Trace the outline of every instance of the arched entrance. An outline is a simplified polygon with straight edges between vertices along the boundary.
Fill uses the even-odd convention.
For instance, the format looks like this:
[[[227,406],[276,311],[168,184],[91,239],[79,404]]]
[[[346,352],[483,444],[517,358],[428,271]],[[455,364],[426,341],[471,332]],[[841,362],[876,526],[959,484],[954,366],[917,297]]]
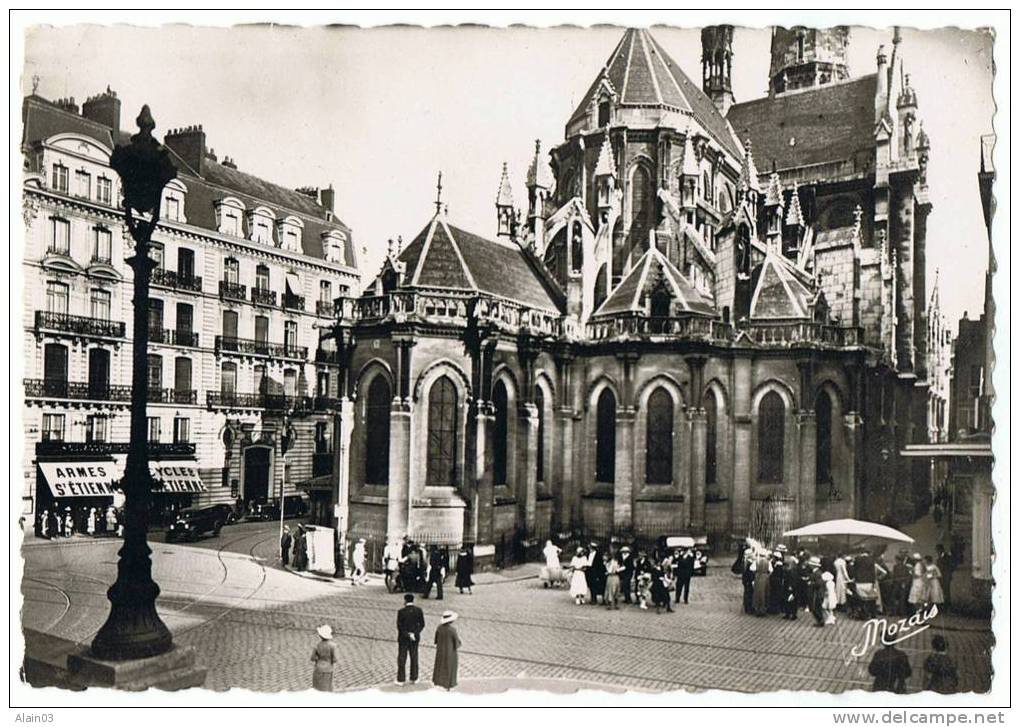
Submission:
[[[243,498],[246,503],[254,501],[267,501],[269,493],[271,448],[262,446],[254,446],[246,449],[244,453]]]

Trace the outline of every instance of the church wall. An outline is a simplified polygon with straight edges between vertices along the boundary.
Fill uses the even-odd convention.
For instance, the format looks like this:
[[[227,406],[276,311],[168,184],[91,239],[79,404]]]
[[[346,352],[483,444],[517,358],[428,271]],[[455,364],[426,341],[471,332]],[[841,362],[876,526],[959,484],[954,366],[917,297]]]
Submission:
[[[854,325],[855,282],[857,265],[852,244],[839,244],[816,250],[815,265],[815,273],[818,278],[832,317],[844,325]]]

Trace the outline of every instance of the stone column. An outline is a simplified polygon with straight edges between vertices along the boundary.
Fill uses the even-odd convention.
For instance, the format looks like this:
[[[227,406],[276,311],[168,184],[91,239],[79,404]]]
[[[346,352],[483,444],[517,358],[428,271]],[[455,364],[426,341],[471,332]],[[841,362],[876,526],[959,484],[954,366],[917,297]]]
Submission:
[[[553,524],[561,532],[576,527],[579,522],[580,505],[577,484],[576,456],[574,424],[574,403],[572,355],[560,353],[556,356],[557,379],[557,400],[554,409],[557,424],[555,441],[556,449],[553,456],[555,477],[553,489]]]
[[[847,512],[849,517],[858,517],[859,497],[859,480],[858,453],[862,451],[861,443],[863,431],[863,421],[860,415],[854,410],[844,416],[845,436],[845,455],[847,472],[845,491],[841,493],[848,506]]]
[[[476,405],[475,424],[475,439],[476,443],[475,460],[475,495],[472,502],[472,533],[475,544],[487,544],[492,542],[493,460],[492,433],[495,417],[494,409],[492,403],[487,401],[478,401]]]
[[[390,429],[388,487],[387,498],[387,542],[399,541],[401,537],[408,534],[409,521],[411,441],[411,427],[412,405],[403,401],[398,397],[392,402],[390,414]]]
[[[687,492],[690,504],[690,525],[692,530],[699,531],[705,528],[705,487],[706,465],[705,457],[707,440],[707,416],[705,408],[690,408],[691,428],[690,469],[690,486]]]
[[[517,473],[517,496],[519,519],[523,523],[529,538],[535,532],[537,521],[537,493],[536,446],[539,420],[536,405],[529,402],[520,405],[517,431],[518,453],[518,466],[525,468]]]
[[[613,512],[614,530],[619,534],[629,534],[633,532],[633,506],[634,498],[633,465],[635,410],[630,407],[621,407],[617,410],[615,451],[616,455]]]
[[[896,317],[897,319],[896,342],[898,357],[902,369],[915,370],[915,327],[921,306],[915,305],[915,272],[914,267],[916,263],[914,252],[914,217],[915,205],[912,180],[908,183],[898,184],[893,188],[893,200],[890,218],[890,242],[897,255],[897,268],[895,272],[897,285]],[[921,304],[925,293],[920,290]]]
[[[745,533],[749,525],[751,485],[751,401],[751,360],[747,357],[737,357],[733,363],[734,380],[733,403],[733,479],[732,516],[734,533]]]
[[[799,436],[800,483],[798,501],[798,525],[808,524],[816,520],[816,424],[815,411],[803,409],[797,413]]]

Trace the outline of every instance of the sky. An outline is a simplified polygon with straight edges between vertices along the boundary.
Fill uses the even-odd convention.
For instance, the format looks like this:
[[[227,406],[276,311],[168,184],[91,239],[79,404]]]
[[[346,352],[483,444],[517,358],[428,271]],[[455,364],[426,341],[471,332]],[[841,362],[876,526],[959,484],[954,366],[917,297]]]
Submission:
[[[201,123],[218,157],[231,156],[240,169],[288,187],[334,185],[337,215],[352,228],[366,282],[377,272],[389,238],[413,239],[432,216],[437,171],[443,171],[442,198],[454,223],[488,237],[495,236],[495,198],[503,161],[509,165],[515,200],[526,202],[524,178],[537,138],[545,150],[563,140],[565,122],[615,48],[623,28],[385,28],[248,26],[228,28],[75,25],[29,28],[25,41],[24,92],[31,92],[33,76],[38,76],[38,93],[50,99],[74,95],[79,103],[110,86],[123,101],[121,127],[134,128],[133,120],[142,104],[150,104],[160,137],[171,128]],[[949,321],[981,312],[987,241],[977,188],[980,136],[993,132],[992,35],[978,30],[903,30],[902,56],[919,100],[919,113],[932,144],[928,178],[933,209],[927,235],[929,289],[938,268],[942,308]],[[770,31],[737,28],[734,39],[733,88],[738,102],[763,96],[767,89]],[[699,31],[654,26],[652,33],[695,82],[701,83]],[[873,73],[879,44],[891,49],[891,32],[855,27],[851,29],[848,61],[852,77]]]

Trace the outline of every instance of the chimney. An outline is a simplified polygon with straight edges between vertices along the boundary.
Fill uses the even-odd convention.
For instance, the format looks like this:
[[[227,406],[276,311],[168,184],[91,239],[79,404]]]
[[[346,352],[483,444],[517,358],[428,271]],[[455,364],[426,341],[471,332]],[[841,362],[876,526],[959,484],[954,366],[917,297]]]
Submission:
[[[196,125],[171,130],[165,136],[164,143],[190,167],[198,174],[202,176],[204,169],[204,161],[207,155],[205,134],[201,125]]]
[[[225,156],[222,162],[221,161],[222,166],[232,169],[236,170],[237,168],[236,162],[231,158]]]
[[[876,58],[877,74],[875,104],[875,122],[878,123],[882,118],[887,108],[888,96],[889,92],[888,85],[888,61],[885,51],[884,46],[879,46]]]
[[[58,99],[52,103],[59,108],[70,113],[78,114],[79,109],[74,97]]]
[[[81,112],[83,117],[92,121],[102,124],[111,129],[111,133],[114,144],[119,142],[121,102],[116,93],[108,87],[105,92],[89,98],[82,106]]]
[[[334,212],[335,192],[331,183],[328,187],[320,190],[320,202],[323,207],[330,212]]]

